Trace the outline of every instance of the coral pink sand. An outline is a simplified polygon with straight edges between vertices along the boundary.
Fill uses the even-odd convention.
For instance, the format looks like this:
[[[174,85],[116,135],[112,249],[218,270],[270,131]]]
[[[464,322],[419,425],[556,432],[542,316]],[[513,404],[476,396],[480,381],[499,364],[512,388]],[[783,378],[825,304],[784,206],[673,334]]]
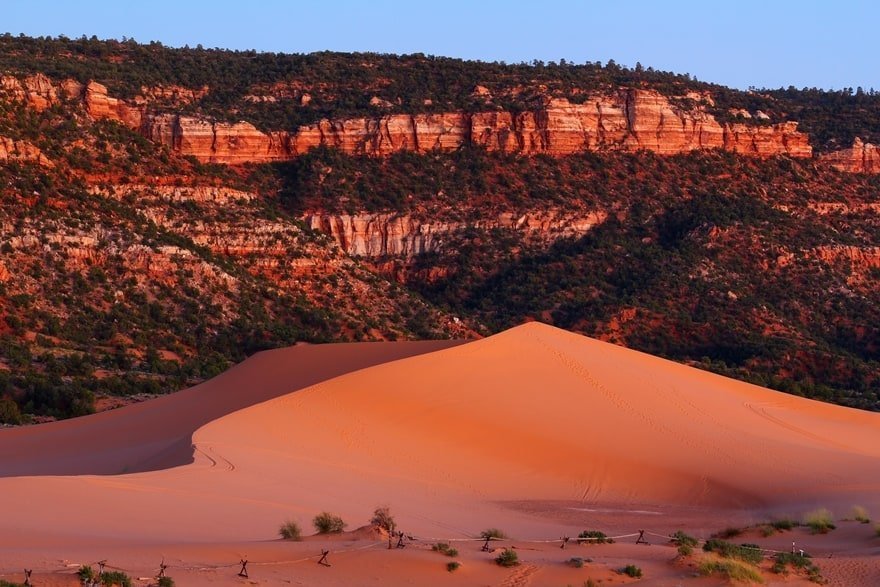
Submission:
[[[0,432],[0,577],[11,578],[25,566],[44,573],[105,558],[136,576],[150,576],[164,555],[180,585],[235,583],[238,557],[275,564],[251,566],[260,584],[281,584],[297,576],[305,584],[581,584],[587,576],[624,582],[612,569],[618,560],[636,562],[646,568],[646,584],[719,584],[715,579],[700,579],[657,537],[653,547],[620,544],[561,550],[557,544],[519,543],[524,564],[513,571],[497,568],[475,543],[461,542],[463,569],[447,574],[444,558],[416,544],[388,551],[367,532],[289,543],[275,541],[280,523],[291,518],[309,532],[311,518],[322,510],[335,511],[355,527],[366,524],[375,505],[389,505],[402,529],[419,537],[465,538],[494,525],[521,539],[556,539],[589,527],[623,535],[644,528],[664,534],[683,527],[698,534],[825,506],[843,518],[854,503],[880,513],[880,415],[829,405],[766,390],[533,322],[480,341],[449,348],[448,344],[326,345],[263,353],[199,387],[143,404],[69,422]],[[868,525],[844,523],[845,528],[820,539],[798,530],[791,539],[837,555],[828,575],[880,583],[879,542]],[[332,569],[294,561],[328,547],[337,554]],[[566,557],[597,555],[588,573],[562,565]]]

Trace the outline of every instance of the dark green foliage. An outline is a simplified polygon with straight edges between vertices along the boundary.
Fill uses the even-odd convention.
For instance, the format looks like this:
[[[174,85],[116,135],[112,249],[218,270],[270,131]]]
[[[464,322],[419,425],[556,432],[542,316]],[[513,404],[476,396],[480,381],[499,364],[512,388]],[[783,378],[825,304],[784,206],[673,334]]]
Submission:
[[[643,575],[641,568],[632,564],[629,564],[619,570],[619,572],[633,578],[641,578]]]
[[[461,563],[457,561],[451,561],[446,564],[446,567],[447,571],[452,572],[456,571],[457,569],[461,567]]]
[[[614,541],[603,532],[595,530],[583,530],[578,536],[578,543],[598,544],[613,543]]]
[[[680,530],[672,535],[671,540],[678,548],[679,554],[683,556],[689,556],[697,545],[699,541],[694,537],[689,535]]]
[[[454,557],[458,556],[458,551],[447,543],[437,543],[432,546],[432,551],[439,552],[447,556]]]
[[[568,560],[568,565],[573,567],[576,568],[582,568],[584,565],[584,559],[580,557],[573,557]]]
[[[342,518],[328,512],[322,512],[313,519],[313,524],[317,532],[320,534],[341,533],[347,525],[342,519]]]
[[[132,583],[131,578],[123,572],[119,571],[106,571],[100,575],[100,584],[109,587],[114,586],[123,587],[131,587]]]
[[[716,533],[712,537],[714,538],[727,539],[736,537],[741,535],[743,531],[743,528],[733,527],[729,527]]]
[[[93,582],[97,578],[97,574],[91,566],[83,565],[78,569],[77,574],[82,583],[89,583]]]
[[[175,582],[171,577],[166,576],[160,577],[157,581],[157,587],[175,587]]]
[[[813,561],[811,557],[807,552],[803,554],[782,552],[775,555],[774,559],[774,563],[771,568],[772,572],[779,574],[785,574],[790,567],[797,572],[806,574],[811,581],[818,583],[824,583],[819,567]]]
[[[0,397],[0,424],[9,424],[14,425],[21,424],[22,420],[19,408],[16,402],[11,397]]]
[[[1,579],[0,580],[0,587],[25,587],[24,583],[20,583],[12,582]]]
[[[763,552],[760,546],[753,544],[744,544],[738,545],[716,538],[710,538],[703,546],[703,550],[707,552],[715,552],[721,556],[727,558],[734,558],[752,564],[759,564],[763,559]]]
[[[518,554],[511,548],[504,548],[503,550],[495,559],[496,564],[503,567],[511,567],[519,564]]]

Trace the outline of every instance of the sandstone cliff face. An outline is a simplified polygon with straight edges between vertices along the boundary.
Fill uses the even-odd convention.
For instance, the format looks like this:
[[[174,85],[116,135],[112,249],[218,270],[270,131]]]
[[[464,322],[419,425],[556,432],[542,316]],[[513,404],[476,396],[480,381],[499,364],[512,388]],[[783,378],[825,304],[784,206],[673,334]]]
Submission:
[[[627,151],[648,150],[667,155],[702,149],[718,148],[758,157],[783,154],[795,157],[810,157],[812,152],[807,135],[798,132],[796,123],[790,122],[767,127],[732,124],[722,125],[698,106],[688,111],[680,109],[659,93],[645,90],[621,90],[615,93],[592,98],[579,105],[563,100],[550,100],[534,110],[516,114],[505,112],[418,114],[414,115],[396,114],[375,118],[328,120],[305,126],[292,133],[263,133],[247,123],[223,124],[190,117],[163,115],[146,118],[142,131],[150,138],[207,162],[224,163],[261,162],[289,159],[318,146],[334,147],[348,154],[383,156],[399,151],[428,152],[433,150],[450,151],[472,143],[492,151],[561,156],[583,151],[622,150]]]
[[[822,155],[820,159],[839,171],[858,173],[880,173],[880,146],[869,143],[865,143],[857,136],[851,148],[837,151]]]
[[[52,166],[51,161],[43,154],[39,148],[24,140],[16,141],[6,137],[0,137],[0,161],[14,161],[33,162],[48,167]]]
[[[57,90],[49,78],[41,74],[37,74],[20,80],[13,76],[0,76],[0,89],[10,98],[27,103],[31,107],[39,111],[44,110],[57,101]]]
[[[151,101],[184,104],[202,97],[208,89],[190,90],[176,87],[143,89],[143,94],[130,103],[109,96],[106,87],[94,81],[84,85],[68,79],[56,89],[48,78],[38,75],[21,80],[7,76],[0,79],[0,89],[40,110],[57,101],[59,91],[71,99],[80,99],[90,118],[115,120],[180,153],[194,156],[204,162],[232,164],[286,160],[319,146],[330,146],[349,154],[383,156],[399,151],[428,152],[435,150],[450,151],[473,143],[490,151],[560,156],[585,151],[626,151],[649,150],[665,156],[700,149],[722,149],[757,157],[780,155],[809,158],[812,154],[808,136],[797,130],[797,123],[788,122],[771,126],[754,126],[741,123],[721,124],[699,104],[686,108],[653,90],[627,89],[591,96],[578,105],[563,99],[549,99],[529,111],[518,113],[499,111],[474,113],[392,114],[376,118],[325,119],[292,132],[262,132],[248,122],[222,123],[191,116],[149,113]]]
[[[304,220],[310,228],[328,234],[349,255],[375,258],[389,256],[408,258],[439,250],[448,235],[469,227],[489,229],[500,228],[515,230],[525,233],[528,237],[548,243],[566,236],[581,236],[606,219],[608,215],[602,211],[579,213],[545,212],[535,212],[518,215],[508,212],[474,223],[419,220],[410,215],[386,213],[349,215],[336,215],[314,214],[306,216]]]

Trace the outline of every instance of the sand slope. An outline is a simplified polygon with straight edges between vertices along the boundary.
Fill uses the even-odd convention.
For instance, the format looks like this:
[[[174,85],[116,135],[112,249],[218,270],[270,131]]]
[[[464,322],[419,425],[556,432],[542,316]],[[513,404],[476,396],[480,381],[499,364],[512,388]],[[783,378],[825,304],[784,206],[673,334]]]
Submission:
[[[213,446],[231,460],[245,462],[254,454],[273,454],[281,461],[321,476],[328,486],[357,478],[390,485],[389,496],[396,485],[429,486],[432,492],[461,492],[483,500],[561,499],[606,502],[674,503],[719,506],[756,506],[833,499],[841,493],[868,494],[880,486],[880,415],[811,401],[752,386],[533,322],[482,341],[344,376],[240,412],[207,425],[195,434],[196,444]],[[321,471],[309,465],[316,461],[323,465]]]
[[[461,344],[455,341],[429,341],[424,342],[368,343],[346,343],[323,345],[302,345],[259,353],[210,381],[165,397],[86,417],[30,427],[0,430],[0,477],[28,475],[45,475],[118,474],[167,468],[193,462],[191,436],[196,429],[213,420],[243,408],[345,373],[377,364]]]
[[[617,507],[621,504],[698,505],[723,521],[722,507],[781,508],[798,513],[800,505],[873,504],[880,488],[880,416],[775,393],[539,324],[528,324],[490,338],[357,371],[216,419],[193,433],[194,463],[169,469],[114,476],[0,478],[0,536],[15,536],[15,547],[35,550],[76,540],[78,544],[248,541],[273,539],[282,520],[292,518],[307,528],[313,515],[325,509],[339,513],[354,526],[365,523],[376,504],[390,504],[406,530],[430,536],[463,536],[495,524],[524,536],[558,536],[582,523],[562,524],[554,517],[529,515],[522,501]],[[297,389],[285,351],[265,354],[207,385],[213,399],[238,389]],[[193,421],[193,412],[210,411],[208,395],[194,399],[182,394],[163,399],[161,415]],[[17,435],[0,434],[0,451],[14,462],[48,459],[35,427],[35,439],[16,455]],[[80,433],[109,441],[113,434],[82,419]],[[157,429],[160,442],[178,442],[184,426]],[[78,454],[75,446],[58,446],[55,468]],[[138,459],[113,462],[149,462],[148,443],[137,444]],[[316,373],[332,376],[334,369],[315,360]],[[340,355],[336,370],[344,373],[352,364]],[[111,445],[97,460],[115,458]],[[115,413],[100,419],[110,428]]]

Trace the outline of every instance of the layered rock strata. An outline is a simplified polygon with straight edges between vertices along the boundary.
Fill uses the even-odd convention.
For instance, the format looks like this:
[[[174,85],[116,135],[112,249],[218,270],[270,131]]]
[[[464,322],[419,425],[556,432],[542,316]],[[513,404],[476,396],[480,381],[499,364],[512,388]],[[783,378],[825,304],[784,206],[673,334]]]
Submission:
[[[880,173],[880,146],[869,143],[864,143],[858,136],[850,148],[836,151],[820,156],[820,159],[839,171],[855,173],[866,173],[871,174]]]

